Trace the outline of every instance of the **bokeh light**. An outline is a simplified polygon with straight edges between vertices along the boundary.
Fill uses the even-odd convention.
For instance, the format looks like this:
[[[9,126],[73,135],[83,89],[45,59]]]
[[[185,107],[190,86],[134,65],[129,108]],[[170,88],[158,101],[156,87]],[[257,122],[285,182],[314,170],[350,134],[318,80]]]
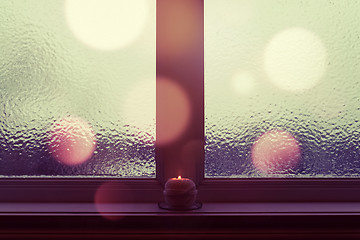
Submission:
[[[177,139],[182,135],[189,123],[191,115],[191,107],[189,99],[186,93],[183,88],[173,81],[169,79],[165,78],[157,78],[157,99],[157,128],[156,145],[163,145],[171,143]]]
[[[125,46],[131,43],[139,36],[145,25],[148,14],[148,6],[146,0],[67,0],[65,3],[65,11],[67,23],[72,31],[78,39],[90,47],[103,50],[114,50]]]
[[[97,189],[95,193],[94,200],[95,207],[98,213],[104,218],[111,221],[115,221],[124,218],[124,212],[134,210],[133,204],[118,204],[126,198],[121,194],[119,190],[123,185],[123,184],[119,182],[110,181],[104,183]]]
[[[53,123],[49,133],[49,143],[48,148],[51,154],[56,160],[65,165],[72,166],[81,164],[87,161],[93,154],[96,148],[96,139],[94,131],[92,129],[91,125],[82,119],[77,117],[65,117],[58,120]]]
[[[299,143],[292,134],[284,130],[273,130],[265,133],[258,138],[255,142],[252,147],[251,154],[251,158],[253,163],[257,170],[263,173],[268,174],[273,174],[288,173],[296,167],[299,163],[301,156],[301,152]]]
[[[256,82],[254,77],[250,72],[244,71],[242,71],[235,74],[232,79],[231,86],[237,94],[244,96],[250,96],[254,91],[256,87]]]
[[[157,46],[160,46],[157,50],[157,57],[165,61],[176,59],[186,53],[192,52],[191,49],[195,47],[194,42],[203,30],[202,21],[203,21],[202,12],[203,10],[201,5],[198,1],[186,0],[173,0],[169,1],[167,0],[162,2],[157,6],[163,8],[157,12],[157,17],[158,21],[157,26]]]
[[[125,118],[125,122],[130,125],[135,127],[137,136],[145,142],[149,142],[154,141],[156,133],[155,131],[156,129],[155,125],[156,123],[156,85],[155,81],[144,81],[135,85],[128,93],[124,102],[123,107],[123,117]]]
[[[320,38],[310,31],[300,28],[290,28],[278,33],[269,43],[266,48],[264,58],[264,64],[265,70],[271,82],[281,89],[291,91],[299,91],[309,89],[317,85],[321,78],[325,74],[327,55],[326,50]]]

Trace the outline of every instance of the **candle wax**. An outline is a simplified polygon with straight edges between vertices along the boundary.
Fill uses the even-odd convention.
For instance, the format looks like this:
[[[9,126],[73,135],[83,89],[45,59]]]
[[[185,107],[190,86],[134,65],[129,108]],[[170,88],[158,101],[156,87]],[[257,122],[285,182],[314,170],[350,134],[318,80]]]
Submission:
[[[165,190],[175,191],[182,192],[187,192],[196,189],[196,187],[194,183],[191,179],[185,178],[172,178],[168,180],[165,185]]]
[[[197,193],[196,187],[194,182],[190,179],[186,178],[181,178],[179,175],[179,178],[172,178],[167,181],[165,185],[164,193],[165,201],[171,206],[178,207],[176,206],[183,207],[190,206],[194,204],[196,199]]]

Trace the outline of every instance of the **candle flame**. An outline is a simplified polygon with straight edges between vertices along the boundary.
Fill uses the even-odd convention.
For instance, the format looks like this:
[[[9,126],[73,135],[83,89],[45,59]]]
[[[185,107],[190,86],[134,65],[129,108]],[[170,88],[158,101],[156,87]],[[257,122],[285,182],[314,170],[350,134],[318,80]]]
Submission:
[[[178,176],[178,179],[181,179],[181,176]]]

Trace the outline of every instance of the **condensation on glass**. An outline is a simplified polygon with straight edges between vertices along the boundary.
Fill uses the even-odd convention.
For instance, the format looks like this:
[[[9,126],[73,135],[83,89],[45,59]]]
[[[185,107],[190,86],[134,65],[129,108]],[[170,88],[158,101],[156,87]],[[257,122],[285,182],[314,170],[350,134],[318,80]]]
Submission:
[[[207,0],[205,4],[205,78],[206,146],[205,177],[234,177],[238,178],[261,177],[358,177],[360,173],[360,73],[359,63],[360,49],[359,39],[360,33],[359,15],[360,1],[342,1],[320,0],[315,1],[285,0],[231,0],[227,1]]]
[[[0,175],[16,177],[142,177],[155,177],[155,103],[156,75],[155,62],[156,58],[155,45],[155,1],[141,0],[106,1],[96,0],[92,1],[32,0],[0,1]]]

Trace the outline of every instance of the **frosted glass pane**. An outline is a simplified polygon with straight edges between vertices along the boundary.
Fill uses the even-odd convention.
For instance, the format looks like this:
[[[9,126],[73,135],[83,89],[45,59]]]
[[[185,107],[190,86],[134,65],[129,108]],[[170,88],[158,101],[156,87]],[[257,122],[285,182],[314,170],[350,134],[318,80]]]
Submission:
[[[360,1],[341,1],[319,0],[314,1],[290,0],[206,0],[205,5],[205,78],[206,150],[205,173],[206,177],[338,177],[360,177],[360,89],[359,46],[360,26],[359,21]]]
[[[90,1],[86,0],[71,1],[51,0],[7,0],[0,2],[0,169],[0,176],[53,176],[132,177],[155,177],[155,99],[156,79],[155,0]]]

